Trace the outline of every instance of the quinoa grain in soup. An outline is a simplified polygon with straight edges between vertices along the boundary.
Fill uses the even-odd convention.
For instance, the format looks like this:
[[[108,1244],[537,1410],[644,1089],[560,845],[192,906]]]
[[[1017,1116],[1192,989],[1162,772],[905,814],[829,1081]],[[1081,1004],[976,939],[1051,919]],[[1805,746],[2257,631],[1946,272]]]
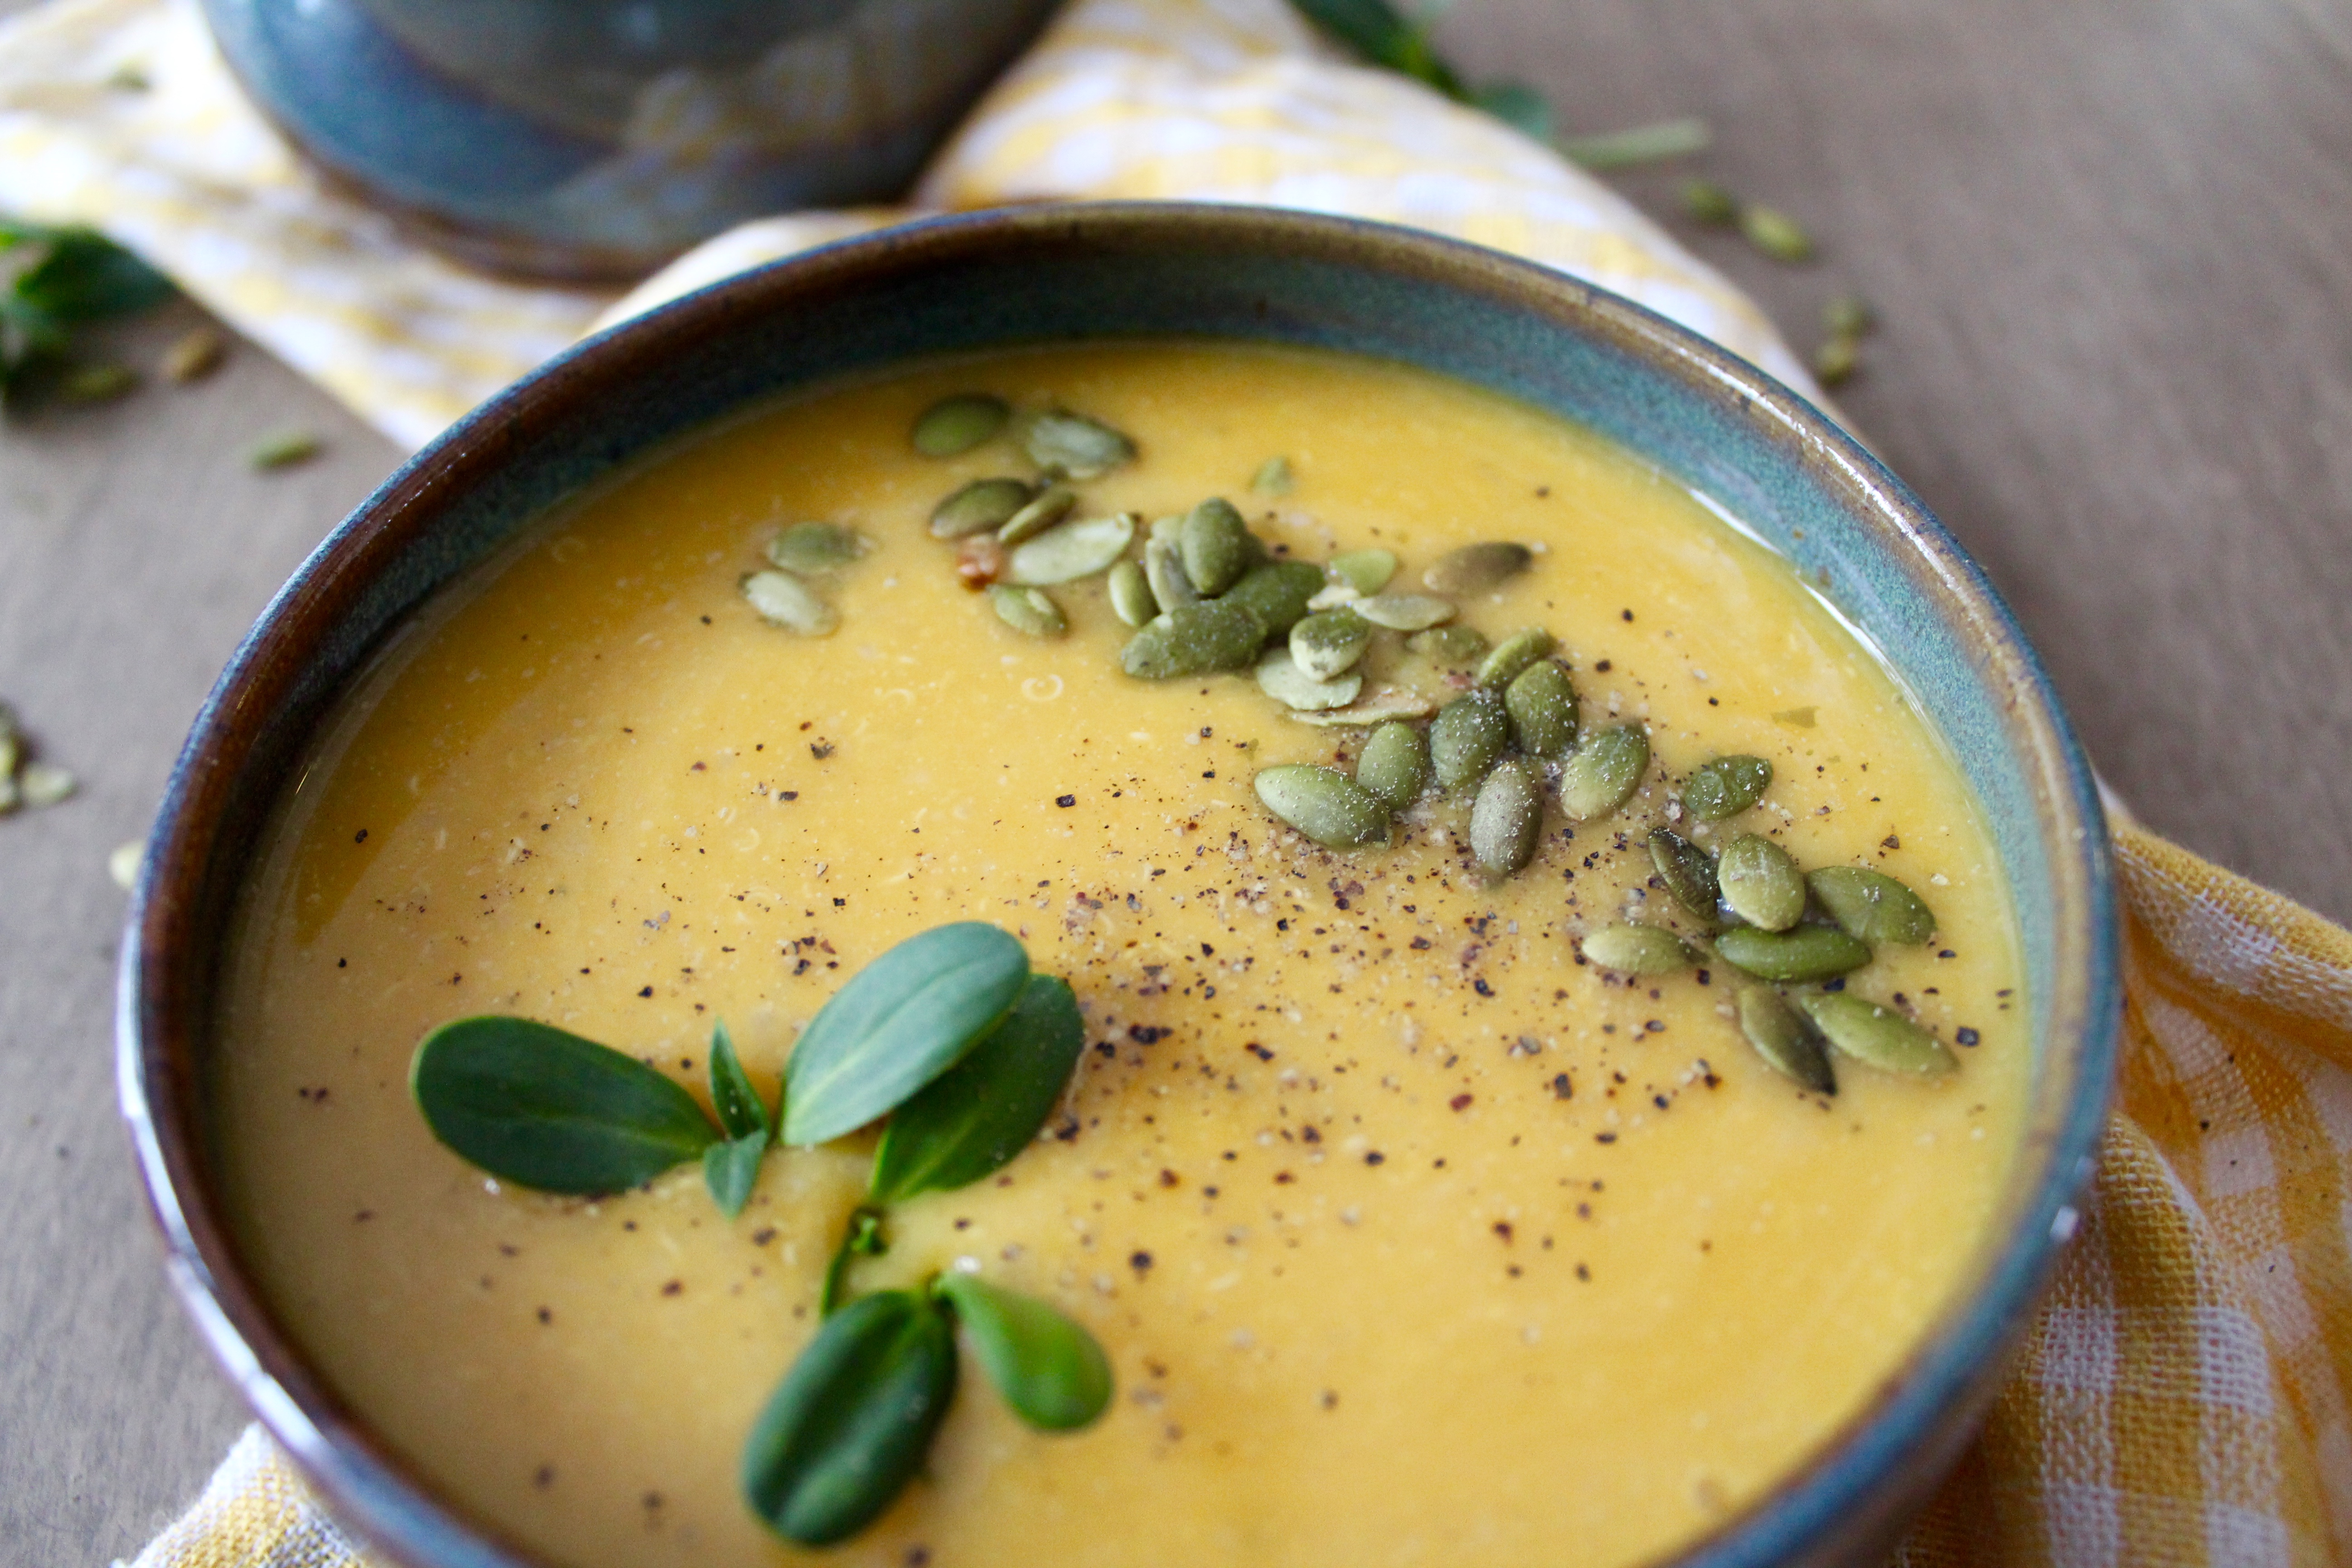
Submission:
[[[1301,352],[1182,342],[1006,354],[817,395],[710,433],[577,500],[436,602],[352,686],[278,814],[233,938],[214,1098],[239,1242],[283,1321],[352,1406],[460,1510],[562,1564],[767,1564],[803,1555],[743,1484],[763,1410],[855,1313],[894,1317],[947,1413],[898,1489],[824,1554],[848,1564],[1337,1564],[1645,1562],[1723,1522],[1815,1452],[1878,1392],[1966,1276],[2017,1142],[2030,1062],[2014,928],[1985,825],[1954,767],[1891,678],[1781,563],[1663,477],[1581,428],[1424,373]],[[1075,1069],[1045,1086],[1040,1134],[971,1179],[874,1203],[874,1128],[797,1138],[798,1086],[777,1143],[708,1177],[693,1151],[753,1125],[712,1100],[714,1026],[723,1019],[763,1116],[820,1008],[903,942],[971,922],[1069,998]],[[437,1141],[409,1084],[420,1039],[478,1015],[526,1018],[609,1047],[690,1089],[676,1168],[599,1197],[524,1191]],[[981,1290],[1102,1353],[1108,1404],[1065,1403],[1066,1431],[1014,1406]]]

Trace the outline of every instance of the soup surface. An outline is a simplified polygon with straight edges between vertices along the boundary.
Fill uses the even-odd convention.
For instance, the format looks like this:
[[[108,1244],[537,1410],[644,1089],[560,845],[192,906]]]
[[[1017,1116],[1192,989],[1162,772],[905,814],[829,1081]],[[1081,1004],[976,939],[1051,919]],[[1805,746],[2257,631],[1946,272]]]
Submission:
[[[968,1369],[927,1471],[872,1528],[825,1555],[856,1564],[1620,1564],[1654,1557],[1720,1523],[1824,1443],[1880,1389],[1969,1268],[2017,1142],[2030,1060],[2014,930],[1992,847],[1968,791],[1895,682],[1785,566],[1675,485],[1590,433],[1479,391],[1398,367],[1307,353],[1172,342],[1003,355],[825,393],[712,432],[574,502],[419,616],[352,688],[277,816],[233,935],[214,1092],[220,1154],[245,1252],[288,1327],[354,1406],[462,1509],[562,1564],[758,1564],[796,1557],[741,1501],[737,1460],[754,1415],[814,1331],[820,1275],[864,1186],[872,1138],[772,1154],[740,1220],[721,1218],[694,1167],[601,1202],[504,1191],[436,1142],[407,1093],[409,1056],[432,1027],[469,1013],[522,1013],[653,1060],[700,1093],[714,1019],[772,1098],[797,1031],[858,967],[905,937],[952,920],[995,921],[1076,988],[1090,1047],[1049,1132],[988,1184],[908,1203],[857,1288],[917,1281],[961,1259],[1087,1324],[1114,1363],[1114,1405],[1082,1433],[1033,1433]],[[1101,576],[1050,589],[1071,629],[1039,640],[1002,624],[924,525],[939,498],[970,478],[1032,471],[1007,439],[940,461],[909,447],[909,424],[937,396],[971,388],[1085,411],[1136,437],[1139,459],[1084,486],[1081,515],[1177,513],[1222,493],[1291,559],[1384,546],[1412,589],[1440,553],[1483,540],[1537,544],[1533,569],[1460,602],[1460,620],[1492,637],[1543,625],[1573,673],[1586,727],[1646,724],[1654,760],[1622,812],[1579,825],[1549,809],[1534,863],[1497,882],[1468,863],[1463,804],[1424,799],[1384,848],[1322,849],[1270,816],[1251,789],[1263,766],[1350,758],[1365,732],[1297,722],[1248,674],[1131,679]],[[1926,946],[1884,946],[1847,983],[1959,1044],[1958,1073],[1919,1080],[1840,1060],[1834,1098],[1778,1076],[1742,1038],[1723,965],[1629,983],[1579,960],[1580,937],[1627,914],[1672,924],[1643,836],[1670,819],[1704,847],[1761,833],[1805,865],[1880,868],[1927,898],[1939,930]],[[763,622],[738,589],[781,524],[846,522],[876,547],[826,586],[839,630],[808,638]],[[1728,752],[1772,763],[1763,803],[1727,821],[1693,825],[1673,802],[1692,768]],[[1279,498],[1251,493],[1251,476],[1279,454],[1295,481]],[[1402,679],[1412,662],[1384,632],[1367,658]]]

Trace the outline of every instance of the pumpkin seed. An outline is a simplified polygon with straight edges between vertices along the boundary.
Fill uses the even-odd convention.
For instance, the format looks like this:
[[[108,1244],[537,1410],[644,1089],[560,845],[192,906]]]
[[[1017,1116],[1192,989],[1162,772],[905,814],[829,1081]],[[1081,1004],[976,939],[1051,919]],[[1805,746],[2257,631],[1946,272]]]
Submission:
[[[1423,584],[1440,595],[1463,595],[1486,592],[1530,568],[1534,553],[1525,545],[1504,542],[1487,542],[1462,547],[1443,556],[1424,573]]]
[[[1022,437],[1024,450],[1042,470],[1063,477],[1083,480],[1093,479],[1136,458],[1137,445],[1124,434],[1098,421],[1063,410],[1051,410],[1038,415],[1029,421]]]
[[[829,636],[838,626],[838,614],[801,580],[788,573],[771,569],[747,574],[740,581],[741,593],[765,621],[799,635],[813,637]]]
[[[1398,557],[1386,549],[1370,548],[1341,552],[1332,557],[1328,565],[1330,572],[1360,595],[1368,595],[1379,593],[1393,576],[1398,567]]]
[[[1394,721],[1380,723],[1364,742],[1359,755],[1354,780],[1395,810],[1402,811],[1417,800],[1426,787],[1430,774],[1428,744],[1421,731],[1411,724]]]
[[[1126,673],[1138,679],[1159,679],[1246,667],[1253,663],[1267,637],[1265,623],[1247,606],[1227,599],[1175,606],[1138,631],[1122,650],[1121,664]]]
[[[119,845],[109,854],[108,864],[110,878],[126,892],[134,887],[144,858],[145,844],[143,840],[131,840]]]
[[[17,811],[23,804],[21,789],[13,773],[0,775],[0,817]]]
[[[1121,561],[1113,566],[1108,583],[1108,596],[1115,613],[1123,623],[1131,627],[1139,627],[1149,623],[1158,613],[1158,605],[1142,567],[1133,561]]]
[[[1866,942],[1916,945],[1928,942],[1936,931],[1936,918],[1931,909],[1902,881],[1872,868],[1832,866],[1811,872],[1806,879],[1812,893],[1846,932]]]
[[[1065,522],[1013,548],[1008,557],[1006,577],[1013,584],[1022,585],[1047,585],[1077,580],[1106,570],[1123,556],[1135,533],[1137,520],[1133,514],[1124,514]]]
[[[835,571],[856,562],[872,547],[872,542],[854,530],[835,522],[805,521],[788,526],[769,542],[766,553],[774,566],[800,575],[815,575]]]
[[[1319,590],[1308,602],[1307,606],[1310,614],[1352,605],[1364,596],[1346,583],[1332,583]]]
[[[161,360],[159,367],[169,381],[178,384],[190,384],[206,377],[223,363],[227,352],[227,341],[218,331],[208,326],[198,326],[174,341]]]
[[[1672,932],[1656,926],[1620,922],[1586,934],[1581,942],[1581,952],[1592,964],[1619,973],[1638,975],[1662,975],[1696,964],[1696,955],[1691,948]]]
[[[1284,635],[1307,614],[1307,605],[1324,584],[1320,569],[1302,562],[1270,562],[1253,568],[1223,596],[1223,602],[1238,604],[1252,611],[1264,625],[1268,635]]]
[[[1847,292],[1834,297],[1823,305],[1822,321],[1824,331],[1833,337],[1858,338],[1873,331],[1876,324],[1874,313],[1868,301],[1857,294]]]
[[[69,798],[78,789],[79,782],[75,774],[60,766],[39,760],[23,764],[16,781],[24,805],[36,809],[56,805]]]
[[[1737,754],[1718,756],[1693,772],[1684,787],[1681,799],[1685,811],[1699,821],[1713,821],[1728,817],[1753,805],[1763,795],[1772,777],[1771,764],[1763,758]]]
[[[1147,582],[1160,610],[1166,612],[1200,603],[1202,597],[1183,570],[1179,547],[1173,542],[1155,538],[1147,542],[1142,562]]]
[[[912,444],[920,454],[936,458],[949,458],[966,452],[994,437],[1005,425],[1011,410],[1003,399],[985,394],[953,395],[932,404],[917,419],[911,430]]]
[[[1870,960],[1870,950],[1865,944],[1832,926],[1805,925],[1777,933],[1751,926],[1733,927],[1715,938],[1717,952],[1727,963],[1759,978],[1790,984],[1824,981],[1858,968]]]
[[[1363,618],[1382,628],[1406,632],[1419,632],[1450,620],[1456,612],[1453,604],[1445,600],[1420,595],[1381,593],[1359,599],[1351,607]]]
[[[950,539],[1001,528],[1032,500],[1034,492],[1029,483],[1014,478],[987,478],[970,481],[941,500],[931,514],[929,530],[934,538]]]
[[[1300,668],[1314,679],[1329,680],[1355,665],[1368,647],[1371,626],[1350,609],[1339,608],[1308,616],[1290,627],[1288,649]]]
[[[1417,632],[1406,638],[1407,650],[1452,669],[1468,668],[1486,651],[1487,641],[1476,629],[1454,624]]]
[[[1772,987],[1758,984],[1742,987],[1738,997],[1738,1020],[1744,1037],[1771,1068],[1818,1094],[1835,1095],[1835,1077],[1821,1036],[1809,1020],[1789,1005]]]
[[[1666,828],[1658,826],[1651,831],[1646,841],[1654,868],[1673,897],[1690,913],[1710,921],[1716,917],[1720,890],[1714,860],[1706,851]]]
[[[1198,504],[1185,518],[1179,544],[1186,574],[1203,596],[1213,597],[1232,587],[1262,555],[1262,549],[1235,508],[1221,498],[1211,498]]]
[[[1534,767],[1525,761],[1512,760],[1496,764],[1482,782],[1471,810],[1470,838],[1474,858],[1488,877],[1500,878],[1516,872],[1532,860],[1539,839],[1542,813],[1541,795]]]
[[[1390,813],[1385,802],[1335,769],[1306,764],[1283,764],[1259,771],[1252,783],[1258,798],[1276,816],[1319,844],[1333,847],[1347,847],[1388,839]]]
[[[1527,627],[1509,636],[1493,648],[1479,666],[1475,679],[1480,687],[1504,687],[1539,660],[1549,658],[1557,645],[1549,631],[1540,627]]]
[[[1257,683],[1265,693],[1293,710],[1325,710],[1342,708],[1354,701],[1362,688],[1362,675],[1350,671],[1330,679],[1318,679],[1299,667],[1289,647],[1278,644],[1267,649],[1258,661],[1255,671]]]
[[[1566,761],[1559,779],[1559,793],[1563,809],[1571,819],[1581,822],[1603,816],[1618,809],[1636,792],[1649,765],[1649,748],[1645,733],[1637,726],[1627,725],[1606,730],[1586,740]]]
[[[1793,265],[1804,263],[1814,258],[1814,243],[1808,232],[1792,216],[1768,205],[1751,204],[1741,206],[1737,220],[1742,236],[1758,250],[1779,261]]]
[[[1832,334],[1819,343],[1811,356],[1811,364],[1817,380],[1825,387],[1834,387],[1849,380],[1858,367],[1860,339],[1853,334]]]
[[[137,373],[126,366],[110,363],[94,363],[73,366],[65,373],[58,384],[58,395],[66,401],[82,404],[97,404],[113,401],[136,389],[140,379]]]
[[[257,470],[270,471],[299,465],[317,456],[324,447],[323,440],[314,433],[299,429],[286,429],[265,435],[247,448],[246,458],[248,466]]]
[[[1425,719],[1437,710],[1435,699],[1409,688],[1383,687],[1349,707],[1323,712],[1294,711],[1288,716],[1297,721],[1318,727],[1352,727],[1381,724],[1391,721]]]
[[[1509,719],[1500,694],[1480,689],[1453,700],[1439,711],[1429,736],[1435,779],[1440,789],[1450,793],[1480,782],[1502,753],[1509,739]]]
[[[1738,219],[1739,209],[1738,201],[1728,190],[1717,183],[1701,178],[1692,178],[1681,186],[1680,198],[1685,213],[1697,221],[1727,226]]]
[[[1286,458],[1278,455],[1265,460],[1255,472],[1250,482],[1250,489],[1256,493],[1271,497],[1286,496],[1295,487],[1295,478],[1291,465]]]
[[[1041,533],[1061,521],[1076,506],[1076,493],[1065,485],[1055,484],[1048,486],[1013,514],[998,531],[998,541],[1008,547],[1021,543]]]
[[[1503,696],[1519,747],[1531,755],[1550,760],[1564,754],[1575,741],[1579,727],[1579,704],[1569,673],[1559,663],[1547,659],[1529,666],[1506,686]]]
[[[1181,534],[1186,514],[1173,514],[1155,519],[1150,528],[1149,542],[1166,543],[1172,546],[1181,545]]]
[[[1782,931],[1797,923],[1806,905],[1806,882],[1790,857],[1768,839],[1752,834],[1737,837],[1723,849],[1717,868],[1723,902],[1747,922],[1768,932]]]
[[[1037,637],[1058,637],[1068,630],[1066,616],[1052,598],[1037,587],[994,584],[986,590],[992,606],[1003,624],[1026,636]]]
[[[1878,1068],[1926,1077],[1941,1076],[1958,1069],[1958,1060],[1936,1037],[1901,1014],[1849,993],[1815,993],[1800,995],[1798,1004],[1840,1052]]]

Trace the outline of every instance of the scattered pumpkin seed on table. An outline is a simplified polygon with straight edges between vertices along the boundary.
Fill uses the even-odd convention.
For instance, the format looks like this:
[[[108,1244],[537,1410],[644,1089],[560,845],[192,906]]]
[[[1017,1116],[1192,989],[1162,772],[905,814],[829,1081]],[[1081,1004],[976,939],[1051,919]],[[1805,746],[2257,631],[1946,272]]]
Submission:
[[[1461,547],[1439,558],[1423,574],[1423,585],[1439,595],[1460,595],[1484,593],[1528,570],[1534,560],[1533,552],[1524,544],[1506,542],[1486,542]]]
[[[1540,787],[1532,765],[1522,760],[1506,760],[1492,767],[1482,783],[1472,807],[1470,837],[1474,858],[1489,877],[1503,877],[1518,871],[1533,858],[1540,836],[1542,807]]]
[[[1934,934],[1937,922],[1932,910],[1901,880],[1869,868],[1829,867],[1809,873],[1806,879],[1811,893],[1846,932],[1865,942],[1916,945],[1926,943]]]
[[[1353,702],[1361,691],[1362,675],[1349,671],[1328,679],[1318,679],[1298,665],[1290,647],[1278,644],[1265,649],[1255,666],[1255,679],[1263,691],[1292,710],[1325,710],[1343,708]]]
[[[1834,927],[1802,924],[1786,931],[1773,932],[1749,926],[1733,927],[1714,938],[1717,952],[1727,963],[1758,978],[1786,984],[1811,984],[1832,979],[1868,963],[1871,954],[1867,945]]]
[[[1067,631],[1067,620],[1053,599],[1037,587],[993,584],[986,591],[992,609],[1005,625],[1024,635],[1042,638],[1058,637]]]
[[[1028,420],[1021,439],[1024,451],[1042,470],[1074,479],[1092,479],[1135,458],[1138,447],[1129,437],[1097,420],[1064,410],[1048,410]]]
[[[166,379],[177,384],[187,384],[206,377],[224,362],[227,350],[226,340],[218,330],[202,325],[179,337],[168,349],[158,366]]]
[[[1943,1076],[1957,1069],[1958,1063],[1950,1051],[1936,1037],[1899,1013],[1849,993],[1811,993],[1799,995],[1798,1004],[1840,1052],[1880,1069],[1925,1077]]]
[[[1004,400],[987,394],[963,394],[948,396],[932,404],[918,417],[911,430],[912,444],[919,453],[938,459],[958,456],[997,436],[1007,422],[1011,411]]]
[[[952,539],[1001,528],[1031,501],[1036,491],[1024,480],[1010,478],[985,478],[970,481],[940,501],[929,519],[929,531],[934,538]]]
[[[1818,1094],[1833,1096],[1836,1091],[1835,1076],[1822,1037],[1807,1017],[1790,1006],[1772,987],[1762,984],[1742,986],[1736,1005],[1743,1036],[1771,1068]]]
[[[1645,976],[1670,973],[1696,964],[1696,953],[1672,931],[1655,926],[1620,921],[1586,934],[1580,950],[1591,963],[1622,973]]]
[[[798,577],[782,571],[770,569],[749,574],[740,580],[740,591],[758,614],[767,622],[801,636],[820,637],[830,635],[839,626],[837,612]]]
[[[1259,799],[1276,816],[1319,844],[1332,847],[1348,847],[1388,839],[1390,813],[1385,802],[1334,769],[1306,764],[1282,764],[1258,771],[1252,784]]]
[[[1579,704],[1569,672],[1556,661],[1546,659],[1531,665],[1513,679],[1504,691],[1505,704],[1519,747],[1531,755],[1548,760],[1560,758],[1573,745],[1579,731]]]
[[[1371,631],[1370,624],[1349,609],[1344,607],[1310,615],[1296,623],[1289,631],[1289,651],[1300,668],[1316,679],[1328,680],[1355,666],[1368,647]]]
[[[258,470],[273,470],[297,466],[318,455],[323,448],[323,441],[313,433],[299,430],[285,430],[264,436],[248,447],[246,455],[248,465]]]
[[[1132,514],[1123,514],[1064,522],[1013,547],[1006,557],[1006,580],[1014,585],[1041,586],[1071,582],[1103,572],[1119,561],[1133,539],[1137,521]]]
[[[38,760],[24,763],[16,781],[25,805],[37,810],[60,804],[72,795],[79,786],[77,776],[64,767]]]
[[[1701,821],[1722,820],[1753,805],[1762,797],[1773,776],[1770,763],[1762,758],[1741,754],[1717,756],[1693,772],[1683,788],[1682,803],[1686,813]]]
[[[1653,865],[1670,894],[1690,913],[1711,922],[1717,916],[1720,890],[1715,862],[1706,851],[1664,826],[1653,828],[1646,842]]]
[[[1753,834],[1735,837],[1722,850],[1717,868],[1723,902],[1744,921],[1766,932],[1779,932],[1793,926],[1804,912],[1808,897],[1805,879],[1790,858],[1769,840]]]
[[[1564,812],[1574,821],[1590,821],[1618,810],[1638,789],[1648,767],[1650,752],[1646,735],[1638,726],[1627,725],[1609,729],[1586,739],[1563,764],[1558,793]]]
[[[1429,747],[1422,731],[1410,723],[1392,721],[1376,726],[1360,747],[1356,767],[1355,781],[1395,810],[1402,810],[1418,799],[1428,784],[1430,774]]]
[[[1500,757],[1509,739],[1509,719],[1500,694],[1482,689],[1463,694],[1440,709],[1430,733],[1430,751],[1437,787],[1450,793],[1477,784]]]

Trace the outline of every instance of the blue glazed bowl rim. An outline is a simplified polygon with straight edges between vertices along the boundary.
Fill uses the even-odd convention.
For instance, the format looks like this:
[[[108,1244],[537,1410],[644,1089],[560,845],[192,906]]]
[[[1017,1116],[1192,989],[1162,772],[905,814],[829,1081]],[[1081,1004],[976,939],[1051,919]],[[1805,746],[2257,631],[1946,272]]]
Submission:
[[[2105,828],[2093,776],[2038,657],[1990,580],[1909,489],[1822,410],[1751,363],[1643,306],[1540,265],[1414,229],[1294,211],[1207,204],[1101,202],[927,218],[814,248],[710,285],[578,343],[475,409],[408,461],[328,536],[268,605],[202,708],[173,772],[131,905],[117,992],[118,1070],[123,1111],[167,1252],[166,1271],[241,1394],[341,1514],[372,1542],[415,1568],[541,1568],[538,1555],[441,1501],[307,1363],[239,1266],[208,1167],[198,1062],[226,857],[242,860],[223,827],[253,784],[239,770],[320,652],[326,627],[361,605],[395,552],[531,439],[549,437],[583,398],[742,321],[887,269],[948,267],[1028,246],[1219,242],[1255,254],[1314,255],[1428,287],[1502,300],[1634,357],[1692,398],[1738,411],[1799,462],[1883,546],[1925,573],[1914,581],[1963,638],[2031,742],[2061,942],[2074,962],[2058,972],[2044,1060],[2070,1064],[2071,1094],[2019,1155],[2031,1182],[1961,1309],[1948,1313],[1880,1394],[1805,1466],[1672,1561],[1681,1568],[1761,1568],[1761,1564],[1840,1561],[1882,1543],[1957,1451],[2076,1221],[2076,1203],[2094,1166],[2112,1080],[2121,1011],[2117,914]]]

